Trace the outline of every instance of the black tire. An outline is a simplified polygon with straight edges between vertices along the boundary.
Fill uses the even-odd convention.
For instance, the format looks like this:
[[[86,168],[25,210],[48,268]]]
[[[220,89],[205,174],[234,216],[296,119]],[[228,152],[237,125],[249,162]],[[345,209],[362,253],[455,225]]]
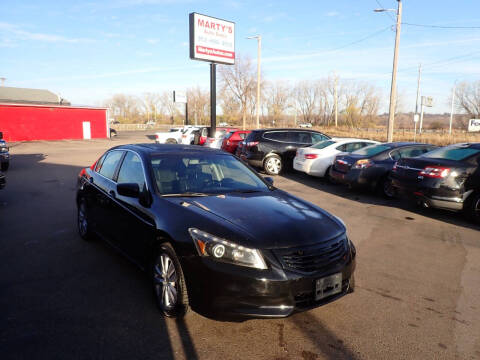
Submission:
[[[175,139],[171,138],[170,138],[166,140],[166,144],[177,144],[177,141]]]
[[[157,253],[152,263],[151,272],[154,296],[158,307],[164,316],[173,318],[177,318],[185,316],[189,309],[189,304],[187,288],[181,265],[172,246],[168,243],[162,243],[159,248]],[[170,270],[173,266],[174,273]]]
[[[283,168],[283,162],[280,156],[276,155],[271,155],[264,160],[263,167],[265,172],[269,175],[278,175],[282,172]]]
[[[380,194],[384,197],[388,199],[392,199],[395,198],[396,194],[394,187],[393,188],[391,180],[388,176],[384,176],[379,182],[377,186],[377,189]]]
[[[9,162],[3,162],[5,163],[1,163],[1,171],[7,171],[9,167]]]
[[[329,166],[326,171],[324,177],[325,181],[330,184],[335,184],[335,183],[331,176],[330,177],[330,172],[331,166]]]
[[[474,192],[467,200],[464,209],[466,217],[471,221],[475,223],[480,225],[480,192]]]
[[[90,241],[94,239],[94,235],[91,229],[88,213],[88,209],[86,201],[84,198],[81,198],[78,203],[77,208],[77,225],[79,234],[81,238],[87,241]]]

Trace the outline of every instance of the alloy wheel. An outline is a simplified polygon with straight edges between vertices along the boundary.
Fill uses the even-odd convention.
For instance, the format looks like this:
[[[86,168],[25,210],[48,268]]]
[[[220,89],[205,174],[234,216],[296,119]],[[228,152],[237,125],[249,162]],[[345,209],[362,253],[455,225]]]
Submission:
[[[78,227],[80,235],[83,237],[87,236],[88,232],[88,222],[86,210],[86,206],[84,201],[83,201],[79,203],[78,212]]]
[[[279,173],[281,169],[281,161],[279,158],[275,157],[270,157],[272,158],[267,159],[266,164],[266,168],[269,173],[274,174],[279,174]]]
[[[162,253],[158,258],[154,266],[154,283],[156,295],[160,305],[165,310],[171,310],[177,305],[178,299],[178,276],[173,261],[166,253]]]
[[[395,194],[394,191],[392,184],[390,180],[386,179],[383,183],[383,191],[386,197],[390,198],[394,197]]]

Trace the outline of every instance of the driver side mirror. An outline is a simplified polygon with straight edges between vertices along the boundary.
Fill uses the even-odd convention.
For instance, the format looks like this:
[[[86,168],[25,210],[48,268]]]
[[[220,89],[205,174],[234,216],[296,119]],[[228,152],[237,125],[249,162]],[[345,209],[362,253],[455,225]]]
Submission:
[[[274,181],[275,180],[271,177],[264,177],[264,180],[271,185],[273,185]]]
[[[138,184],[134,183],[119,183],[121,184],[117,184],[117,193],[120,195],[128,197],[137,198],[139,197],[140,192]]]

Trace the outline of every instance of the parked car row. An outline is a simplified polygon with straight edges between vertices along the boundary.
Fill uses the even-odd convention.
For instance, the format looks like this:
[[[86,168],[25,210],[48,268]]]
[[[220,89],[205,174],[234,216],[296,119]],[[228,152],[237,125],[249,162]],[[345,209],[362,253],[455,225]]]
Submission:
[[[294,161],[294,169],[314,176],[325,177],[332,182],[346,185],[351,188],[360,188],[373,190],[388,198],[399,197],[412,200],[424,207],[440,208],[455,211],[463,211],[468,218],[480,224],[480,143],[465,143],[439,147],[429,144],[406,142],[378,143],[373,141],[357,139],[346,139],[332,138],[310,146],[298,149]]]

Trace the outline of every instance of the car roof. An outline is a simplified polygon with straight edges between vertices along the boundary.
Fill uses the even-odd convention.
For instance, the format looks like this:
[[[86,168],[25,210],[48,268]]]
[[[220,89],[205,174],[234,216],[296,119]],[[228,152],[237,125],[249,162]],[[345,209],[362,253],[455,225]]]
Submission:
[[[374,140],[368,139],[352,138],[334,137],[330,138],[332,139],[328,139],[325,141],[331,140],[338,141],[336,142],[347,141],[366,141],[376,143],[378,143],[379,142]]]
[[[252,130],[252,132],[257,132],[276,131],[294,131],[311,132],[316,132],[321,133],[321,131],[309,129],[301,128],[272,128],[270,129],[260,129]]]
[[[169,153],[197,153],[199,154],[204,153],[230,155],[230,154],[223,151],[223,150],[199,146],[193,145],[169,144],[143,143],[139,144],[132,144],[120,145],[111,149],[120,150],[132,150],[144,155],[162,154]]]
[[[402,147],[406,146],[425,145],[433,145],[431,144],[424,143],[410,142],[392,142],[388,143],[382,143],[377,145],[383,145],[388,146],[392,148]]]

